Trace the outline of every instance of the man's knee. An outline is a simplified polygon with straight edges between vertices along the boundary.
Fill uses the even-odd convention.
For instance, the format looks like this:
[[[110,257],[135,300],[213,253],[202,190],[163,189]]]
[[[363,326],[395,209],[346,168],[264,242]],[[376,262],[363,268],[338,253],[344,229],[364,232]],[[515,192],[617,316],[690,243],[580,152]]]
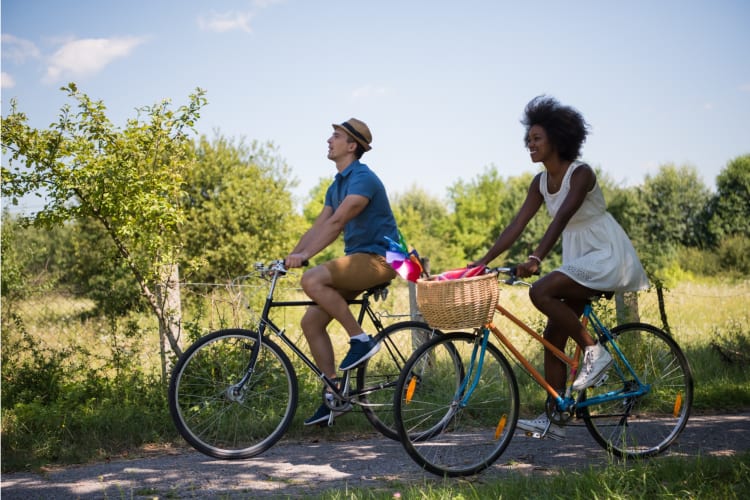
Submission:
[[[324,333],[327,326],[330,321],[330,316],[318,307],[312,305],[304,314],[301,320],[300,325],[306,338],[312,338]]]
[[[326,268],[323,266],[317,266],[303,273],[300,283],[303,290],[309,297],[311,292],[313,292],[320,287],[326,285],[326,280],[330,280]]]

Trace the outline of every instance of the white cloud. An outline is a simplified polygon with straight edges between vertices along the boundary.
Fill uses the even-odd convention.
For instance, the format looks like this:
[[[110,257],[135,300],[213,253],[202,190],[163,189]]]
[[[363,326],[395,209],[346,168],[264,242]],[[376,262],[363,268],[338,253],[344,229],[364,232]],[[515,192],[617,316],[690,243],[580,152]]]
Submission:
[[[4,89],[9,88],[7,89],[15,87],[15,81],[13,77],[9,74],[5,72],[1,72],[0,75],[0,88]]]
[[[248,33],[252,33],[251,22],[256,16],[259,11],[284,2],[286,0],[253,0],[251,9],[243,12],[239,11],[230,11],[221,13],[213,12],[207,15],[202,15],[198,17],[198,25],[201,30],[223,33],[236,30],[240,30]]]
[[[136,47],[146,40],[142,37],[120,37],[116,38],[80,39],[67,42],[51,56],[45,80],[49,82],[55,82],[68,77],[81,77],[96,74],[109,64],[115,60],[129,55]]]
[[[40,57],[40,51],[33,42],[8,34],[2,34],[2,58],[10,60],[17,63],[23,63],[27,58],[35,59]]]
[[[355,89],[352,93],[352,98],[356,99],[367,98],[382,96],[386,95],[388,93],[388,89],[384,87],[369,84]]]
[[[241,30],[250,33],[251,29],[250,22],[254,15],[252,12],[239,12],[231,11],[224,13],[212,13],[207,16],[200,16],[198,20],[199,27],[205,31],[212,31],[222,33],[235,30]]]
[[[739,90],[745,92],[750,92],[750,83],[747,83],[740,85]]]
[[[254,0],[253,5],[256,7],[261,9],[273,6],[273,5],[282,3],[286,0]]]

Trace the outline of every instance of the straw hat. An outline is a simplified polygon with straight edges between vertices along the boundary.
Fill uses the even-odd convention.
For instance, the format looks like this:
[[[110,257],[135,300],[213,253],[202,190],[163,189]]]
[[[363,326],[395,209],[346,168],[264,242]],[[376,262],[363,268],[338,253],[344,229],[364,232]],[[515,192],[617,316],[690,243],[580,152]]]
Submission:
[[[372,135],[367,125],[363,122],[355,118],[350,118],[350,119],[340,124],[331,124],[334,128],[342,130],[350,136],[363,147],[365,151],[369,151],[371,148],[370,144],[372,141]]]

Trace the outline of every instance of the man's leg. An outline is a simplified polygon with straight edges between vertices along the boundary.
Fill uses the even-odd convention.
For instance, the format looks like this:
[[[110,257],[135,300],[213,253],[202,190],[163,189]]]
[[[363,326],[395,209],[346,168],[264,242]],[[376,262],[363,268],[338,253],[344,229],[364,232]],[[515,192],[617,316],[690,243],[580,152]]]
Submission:
[[[331,320],[331,316],[319,307],[312,306],[307,309],[302,319],[301,326],[304,334],[310,348],[311,353],[316,364],[326,376],[332,379],[336,378],[334,354],[331,340],[327,330],[327,326]]]
[[[327,320],[323,328],[327,325],[331,318],[336,319],[343,327],[350,337],[360,334],[362,330],[356,319],[349,308],[347,301],[339,290],[335,288],[333,282],[331,274],[327,267],[323,265],[319,265],[305,272],[301,281],[301,286],[307,295],[320,306],[321,312],[327,316]],[[317,324],[322,320],[320,317]]]
[[[333,347],[327,329],[332,317],[321,308],[317,306],[310,306],[302,318],[301,325],[310,349],[313,358],[316,364],[329,379],[335,380],[337,376]],[[331,417],[331,410],[329,405],[333,400],[333,396],[330,392],[325,395],[328,402],[324,401],[311,416],[304,421],[304,425],[326,424]],[[342,412],[337,412],[334,416],[338,416]]]
[[[339,370],[348,370],[363,362],[378,352],[380,345],[370,336],[364,333],[361,326],[349,308],[347,300],[355,297],[363,290],[386,282],[394,278],[396,274],[384,257],[365,253],[357,253],[338,258],[309,270],[302,277],[301,284],[307,295],[314,300],[322,310],[341,324],[350,338],[350,350],[340,364]]]

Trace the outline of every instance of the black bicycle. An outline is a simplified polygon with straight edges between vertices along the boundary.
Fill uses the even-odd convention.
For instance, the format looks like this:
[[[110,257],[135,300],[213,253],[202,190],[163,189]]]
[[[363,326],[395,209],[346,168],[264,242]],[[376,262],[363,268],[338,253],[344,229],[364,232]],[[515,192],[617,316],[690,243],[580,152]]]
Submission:
[[[294,417],[298,401],[298,381],[295,369],[286,353],[269,336],[274,335],[294,353],[324,384],[324,391],[333,392],[333,401],[323,398],[332,410],[329,425],[333,423],[333,414],[349,411],[357,405],[376,429],[389,438],[398,440],[393,411],[393,396],[400,372],[406,361],[417,348],[440,333],[423,322],[403,321],[384,327],[379,317],[372,309],[371,302],[387,295],[389,283],[369,289],[360,298],[349,301],[352,306],[359,306],[358,320],[361,325],[367,316],[377,331],[376,340],[382,345],[377,354],[353,369],[345,372],[340,380],[334,381],[324,375],[321,371],[269,317],[273,309],[315,305],[312,301],[276,301],[274,295],[278,280],[288,274],[282,259],[266,264],[257,264],[254,276],[268,281],[268,292],[256,329],[225,329],[213,332],[199,339],[186,350],[173,369],[168,393],[170,413],[178,430],[185,440],[202,453],[220,459],[242,459],[256,456],[273,446],[285,433]]]

